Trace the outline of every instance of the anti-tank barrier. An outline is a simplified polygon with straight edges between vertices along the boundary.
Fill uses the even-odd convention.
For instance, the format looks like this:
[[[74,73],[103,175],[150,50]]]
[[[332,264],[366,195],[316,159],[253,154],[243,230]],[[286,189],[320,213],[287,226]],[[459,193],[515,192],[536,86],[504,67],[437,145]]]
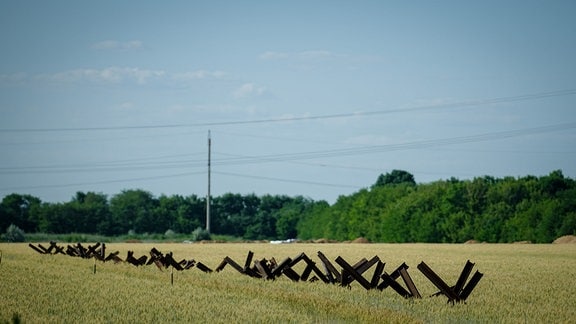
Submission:
[[[116,263],[124,262],[137,266],[155,265],[162,271],[166,269],[181,271],[188,270],[194,267],[205,273],[222,272],[228,264],[239,273],[250,277],[271,280],[284,276],[295,282],[305,281],[312,282],[320,281],[327,284],[334,284],[351,289],[354,281],[367,290],[375,289],[382,291],[389,287],[396,293],[405,298],[423,298],[408,271],[409,267],[405,262],[388,274],[385,270],[386,263],[376,256],[369,259],[363,258],[355,263],[350,263],[339,255],[333,262],[319,250],[317,254],[319,265],[303,252],[293,258],[287,257],[278,263],[275,258],[265,259],[254,259],[254,253],[249,251],[242,266],[227,255],[214,270],[202,263],[193,259],[184,259],[177,261],[174,257],[172,252],[165,254],[154,248],[150,249],[149,256],[143,255],[136,258],[133,251],[128,251],[125,260],[120,259],[118,251],[110,253],[106,257],[106,243],[98,243],[85,247],[80,243],[63,247],[54,242],[50,242],[50,246],[46,248],[41,244],[29,244],[30,248],[41,254],[59,254],[88,259],[95,258],[94,273],[96,273],[96,260],[103,262],[112,261]],[[455,285],[451,287],[423,261],[416,268],[440,291],[430,296],[443,295],[448,298],[448,303],[465,302],[484,275],[477,270],[468,281],[474,265],[469,259],[464,266]],[[364,273],[369,273],[371,268],[375,268],[370,277],[365,277]],[[173,285],[173,275],[171,281]]]

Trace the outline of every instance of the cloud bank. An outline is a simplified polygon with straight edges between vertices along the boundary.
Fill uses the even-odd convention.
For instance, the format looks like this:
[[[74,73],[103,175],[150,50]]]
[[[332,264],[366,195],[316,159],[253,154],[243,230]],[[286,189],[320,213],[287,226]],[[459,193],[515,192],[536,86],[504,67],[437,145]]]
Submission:
[[[144,69],[136,67],[117,67],[113,66],[99,69],[88,68],[68,70],[49,74],[30,74],[24,73],[4,74],[0,74],[0,83],[12,85],[29,83],[66,84],[98,83],[103,84],[135,84],[142,85],[154,82],[183,83],[198,80],[214,80],[227,78],[227,73],[220,71],[214,71],[202,70],[178,72],[170,72],[163,70]]]
[[[234,90],[232,94],[234,98],[239,99],[249,98],[262,96],[266,91],[265,87],[258,86],[253,83],[245,83],[235,90]]]

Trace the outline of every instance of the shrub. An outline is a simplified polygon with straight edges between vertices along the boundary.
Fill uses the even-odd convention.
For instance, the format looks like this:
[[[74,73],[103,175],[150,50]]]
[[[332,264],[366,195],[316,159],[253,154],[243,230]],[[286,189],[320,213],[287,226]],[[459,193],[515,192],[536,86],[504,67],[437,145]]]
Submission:
[[[13,224],[11,224],[7,229],[3,239],[9,242],[24,242],[25,240],[25,235],[24,231],[20,229],[20,228]]]
[[[164,233],[164,236],[167,238],[171,238],[175,236],[176,234],[173,230],[169,229]]]
[[[198,227],[192,232],[192,236],[191,240],[194,241],[210,240],[211,238],[210,233],[206,230],[202,228]]]

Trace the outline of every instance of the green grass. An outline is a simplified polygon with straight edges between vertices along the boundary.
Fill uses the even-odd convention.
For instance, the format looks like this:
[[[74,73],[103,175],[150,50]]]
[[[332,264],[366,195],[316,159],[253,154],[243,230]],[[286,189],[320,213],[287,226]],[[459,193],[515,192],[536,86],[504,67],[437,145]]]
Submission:
[[[228,255],[242,265],[248,251],[253,250],[255,259],[275,257],[278,261],[304,252],[319,263],[315,253],[320,250],[332,260],[340,255],[351,263],[377,255],[387,264],[385,270],[390,271],[403,262],[410,266],[409,272],[424,299],[405,300],[390,289],[366,291],[355,281],[350,289],[318,282],[292,282],[284,276],[273,282],[243,276],[229,266],[219,273],[206,274],[196,269],[174,273],[174,286],[170,285],[170,271],[160,271],[155,266],[137,267],[127,264],[97,263],[97,274],[92,273],[94,261],[60,255],[40,255],[24,244],[0,244],[2,255],[0,266],[0,322],[10,322],[15,314],[25,323],[180,322],[351,322],[393,322],[540,323],[571,322],[576,316],[576,295],[576,245],[484,244],[461,245],[449,244],[288,244],[284,245],[227,243],[223,244],[171,244],[155,243],[141,244],[109,243],[107,252],[118,250],[122,259],[130,249],[138,256],[147,254],[153,246],[164,252],[173,252],[176,259],[194,259],[214,268]],[[436,288],[415,268],[423,260],[450,284],[454,284],[463,266],[469,258],[484,276],[465,304],[447,305],[445,297],[426,297],[436,292]]]

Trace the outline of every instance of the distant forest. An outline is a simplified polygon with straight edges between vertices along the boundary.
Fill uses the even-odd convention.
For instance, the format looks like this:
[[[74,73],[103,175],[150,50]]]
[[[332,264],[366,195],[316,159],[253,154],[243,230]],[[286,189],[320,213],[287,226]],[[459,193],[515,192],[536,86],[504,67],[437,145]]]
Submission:
[[[450,179],[418,184],[409,172],[400,170],[380,175],[372,186],[347,196],[340,196],[334,205],[300,196],[292,197],[283,195],[227,194],[212,198],[211,211],[211,232],[250,240],[299,238],[303,240],[324,238],[342,241],[363,237],[373,242],[442,242],[453,243],[474,240],[489,242],[531,241],[537,243],[549,243],[561,235],[576,234],[576,180],[565,177],[560,169],[540,178],[536,176],[495,178],[490,176],[478,177],[471,180]],[[111,197],[101,193],[77,192],[69,202],[59,203],[42,202],[38,197],[16,193],[5,196],[0,204],[0,233],[4,233],[11,224],[28,233],[80,233],[113,236],[130,233],[191,233],[198,228],[204,228],[206,219],[206,198],[195,196],[155,196],[144,190],[126,190]]]

